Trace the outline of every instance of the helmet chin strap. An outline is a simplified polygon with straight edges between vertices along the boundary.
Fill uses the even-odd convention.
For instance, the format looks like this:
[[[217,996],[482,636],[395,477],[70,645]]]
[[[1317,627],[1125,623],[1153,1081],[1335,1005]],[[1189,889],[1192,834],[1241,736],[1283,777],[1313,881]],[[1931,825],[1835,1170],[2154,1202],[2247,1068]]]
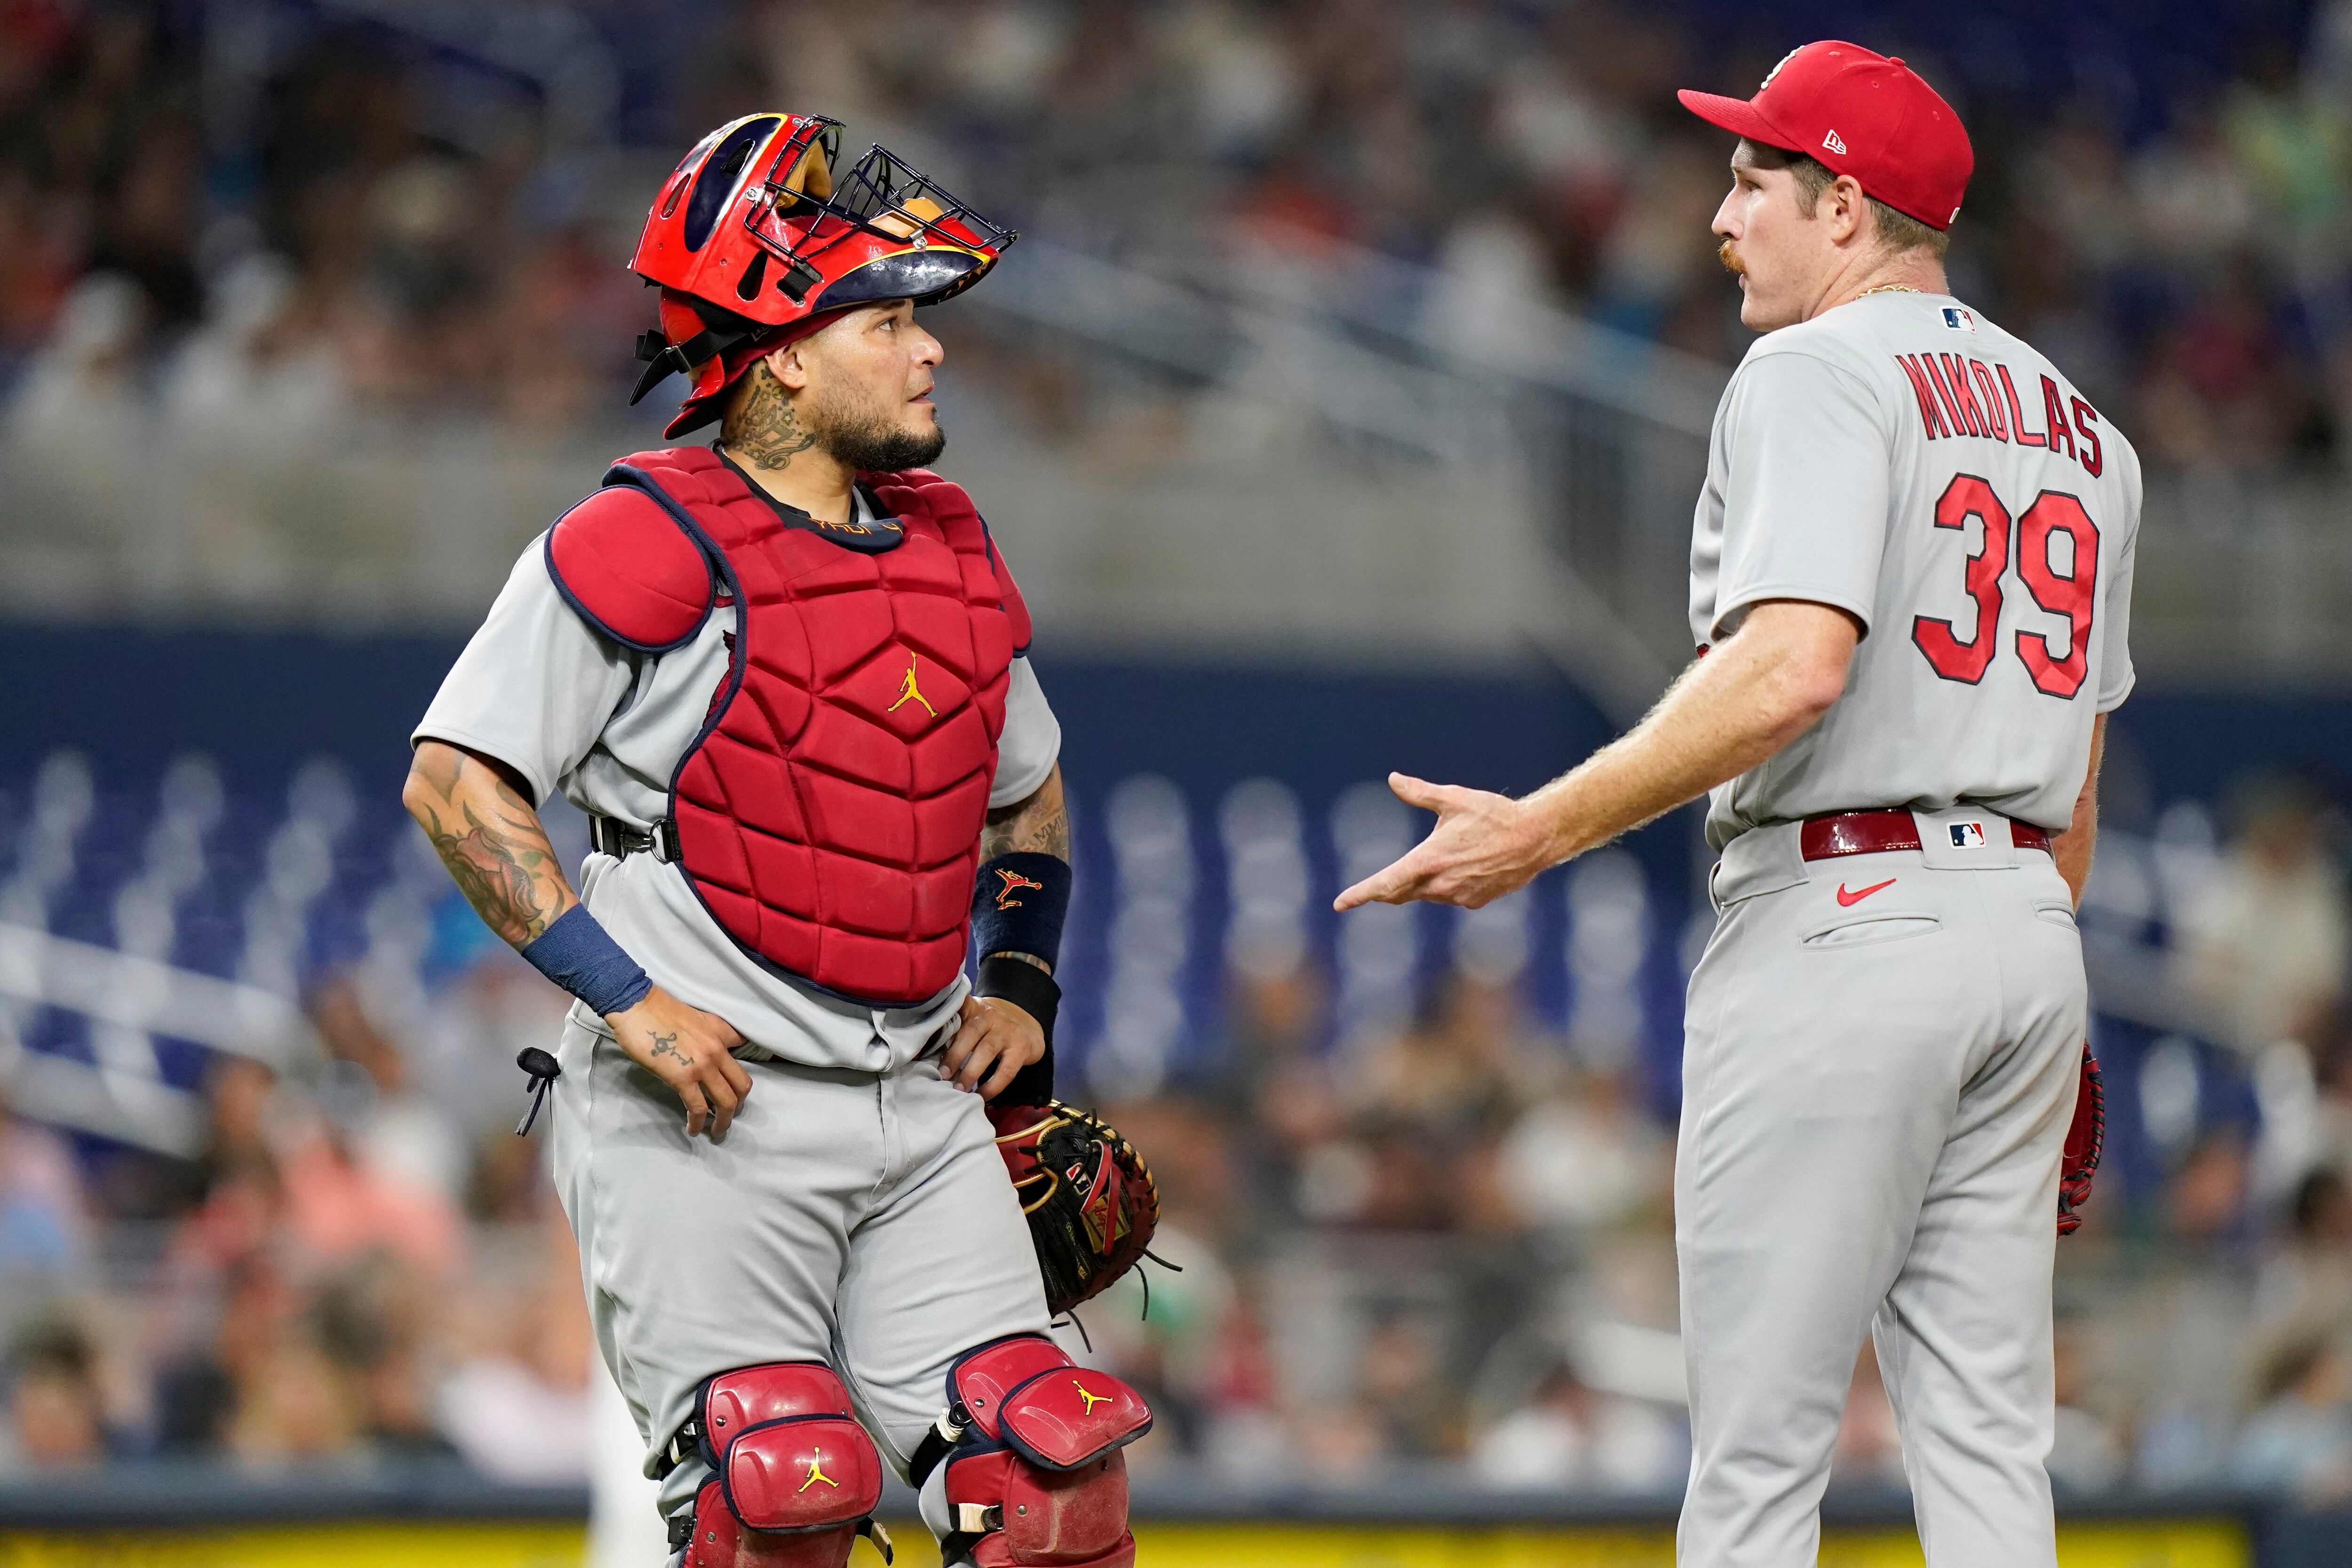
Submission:
[[[753,334],[748,331],[722,333],[707,327],[685,342],[671,344],[659,328],[648,329],[635,341],[636,358],[648,362],[628,401],[633,407],[671,374],[691,374],[694,367],[734,347]]]
[[[636,357],[648,363],[629,400],[633,407],[655,386],[673,373],[691,374],[712,358],[730,354],[747,343],[761,344],[763,353],[787,345],[823,329],[852,306],[824,309],[784,326],[770,326],[742,318],[704,301],[688,298],[685,300],[703,328],[683,342],[671,343],[662,328],[647,329],[635,342]]]
[[[629,405],[634,406],[653,388],[673,373],[691,374],[694,368],[761,334],[777,331],[705,301],[665,291],[665,322],[671,321],[667,305],[684,302],[702,329],[680,342],[671,342],[666,327],[650,328],[635,341],[636,357],[648,363],[632,394]]]

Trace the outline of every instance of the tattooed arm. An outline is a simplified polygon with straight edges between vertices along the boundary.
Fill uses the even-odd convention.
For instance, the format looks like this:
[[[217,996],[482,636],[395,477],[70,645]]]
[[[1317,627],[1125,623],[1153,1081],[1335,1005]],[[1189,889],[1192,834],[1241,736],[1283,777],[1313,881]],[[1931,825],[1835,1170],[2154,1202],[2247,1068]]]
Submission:
[[[942,1058],[940,1074],[991,1097],[1005,1089],[1021,1068],[1045,1055],[1045,1036],[1036,1019],[1007,998],[972,996],[964,1000],[962,1026]],[[983,863],[1003,855],[1026,852],[1049,855],[1066,861],[1070,855],[1070,829],[1061,771],[1057,763],[1039,789],[1016,805],[987,813],[979,851]],[[1007,952],[1001,956],[1015,958],[1052,973],[1052,965],[1034,954]]]
[[[1070,858],[1070,830],[1061,770],[1057,763],[1040,789],[1015,805],[988,812],[981,838],[980,853],[982,863],[1003,855],[1023,852],[1045,853],[1066,861]]]
[[[471,905],[500,937],[518,949],[528,946],[579,901],[549,841],[523,780],[512,769],[483,754],[426,739],[417,745],[402,798]],[[709,1130],[714,1140],[722,1137],[751,1085],[749,1075],[730,1053],[744,1038],[724,1020],[683,1003],[656,985],[636,1005],[605,1017],[624,1052],[677,1091],[686,1109],[688,1136]]]
[[[517,949],[530,943],[577,902],[520,776],[503,763],[446,743],[427,740],[419,743],[402,798],[470,904],[497,934]]]

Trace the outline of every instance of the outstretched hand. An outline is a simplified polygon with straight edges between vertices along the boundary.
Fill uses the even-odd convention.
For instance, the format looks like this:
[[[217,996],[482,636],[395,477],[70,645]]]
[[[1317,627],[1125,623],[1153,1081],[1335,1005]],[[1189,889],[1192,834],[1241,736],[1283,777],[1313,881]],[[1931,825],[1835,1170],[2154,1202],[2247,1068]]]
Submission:
[[[1342,912],[1372,901],[1401,904],[1418,900],[1477,908],[1520,888],[1551,863],[1547,828],[1527,803],[1496,793],[1431,783],[1393,773],[1387,781],[1394,794],[1406,804],[1437,813],[1439,820],[1426,838],[1402,858],[1340,893],[1333,907]]]

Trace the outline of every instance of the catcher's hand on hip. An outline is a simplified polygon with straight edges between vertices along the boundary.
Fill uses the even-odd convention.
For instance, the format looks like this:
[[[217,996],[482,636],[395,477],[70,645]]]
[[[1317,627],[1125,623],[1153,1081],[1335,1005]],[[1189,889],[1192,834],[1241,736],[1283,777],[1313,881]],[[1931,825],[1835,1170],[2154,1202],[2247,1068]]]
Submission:
[[[1334,902],[1342,912],[1371,901],[1399,904],[1419,900],[1478,908],[1523,886],[1546,866],[1544,829],[1526,803],[1492,792],[1432,784],[1400,773],[1390,774],[1391,790],[1409,805],[1438,813],[1439,822],[1423,841],[1395,862],[1344,890]]]
[[[606,1017],[624,1053],[677,1091],[686,1110],[688,1137],[708,1131],[714,1142],[721,1140],[752,1086],[748,1070],[730,1053],[745,1039],[727,1020],[691,1006],[656,986],[634,1006]]]
[[[1027,1011],[1003,997],[967,996],[962,1005],[960,1028],[940,1060],[940,1074],[968,1092],[976,1089],[986,1098],[1000,1093],[1023,1068],[1041,1058],[1046,1047],[1041,1025]]]

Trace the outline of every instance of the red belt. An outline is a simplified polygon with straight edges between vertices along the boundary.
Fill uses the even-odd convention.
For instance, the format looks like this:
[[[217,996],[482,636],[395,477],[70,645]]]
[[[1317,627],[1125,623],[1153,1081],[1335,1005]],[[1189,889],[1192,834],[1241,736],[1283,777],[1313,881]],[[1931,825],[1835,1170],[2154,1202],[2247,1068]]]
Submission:
[[[1801,858],[1808,861],[1856,854],[1922,849],[1916,818],[1911,811],[1896,808],[1847,813],[1808,819],[1801,825]],[[2049,835],[2040,827],[2008,818],[2014,847],[2050,851]]]

